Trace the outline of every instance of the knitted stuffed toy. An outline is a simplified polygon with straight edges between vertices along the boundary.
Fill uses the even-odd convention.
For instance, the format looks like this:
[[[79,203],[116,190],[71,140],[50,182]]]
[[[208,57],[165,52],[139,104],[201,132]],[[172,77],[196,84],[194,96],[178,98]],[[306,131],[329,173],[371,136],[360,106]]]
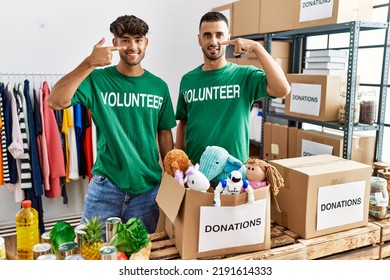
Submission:
[[[239,170],[242,174],[242,178],[246,180],[246,168],[241,161],[230,155],[227,150],[221,147],[217,146],[207,146],[205,150],[202,154],[199,162],[200,166],[199,171],[203,173],[207,178],[210,182],[214,188],[219,182],[228,178],[230,173],[235,170]]]

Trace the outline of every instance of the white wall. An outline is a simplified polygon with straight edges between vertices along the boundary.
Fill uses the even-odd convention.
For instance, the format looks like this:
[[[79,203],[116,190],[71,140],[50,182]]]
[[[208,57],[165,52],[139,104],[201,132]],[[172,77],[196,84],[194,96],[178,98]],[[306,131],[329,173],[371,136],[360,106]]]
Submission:
[[[109,31],[109,24],[119,16],[126,14],[133,14],[145,20],[149,26],[149,44],[146,56],[142,64],[145,68],[164,79],[169,85],[174,106],[176,106],[180,78],[184,73],[202,63],[202,55],[197,42],[198,25],[201,16],[212,8],[233,2],[235,0],[136,0],[115,0],[111,1],[95,0],[0,0],[0,81],[17,81],[26,77],[10,77],[3,73],[23,73],[27,72],[42,73],[67,73],[78,65],[91,51],[94,44],[105,36],[107,45],[111,44],[112,35]],[[50,199],[44,197],[44,215],[46,219],[58,216],[81,212],[82,208],[82,202],[87,183],[84,179],[68,184],[69,205],[63,205],[62,198]],[[5,224],[13,223],[15,214],[20,206],[9,192],[6,187],[0,187],[0,227]],[[41,82],[39,78],[34,78],[36,85]],[[48,77],[42,78],[50,81],[55,80]],[[114,63],[119,60],[116,56]]]

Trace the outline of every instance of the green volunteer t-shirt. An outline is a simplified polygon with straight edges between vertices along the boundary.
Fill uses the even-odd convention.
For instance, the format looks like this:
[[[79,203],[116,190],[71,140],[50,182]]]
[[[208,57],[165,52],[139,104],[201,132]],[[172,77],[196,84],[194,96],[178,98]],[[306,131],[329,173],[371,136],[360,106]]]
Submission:
[[[233,156],[244,162],[249,158],[249,117],[251,107],[254,101],[264,97],[269,97],[266,91],[267,83],[266,77],[264,71],[253,66],[243,65],[239,65],[229,62],[226,66],[218,70],[202,71],[202,65],[189,72],[182,77],[176,113],[176,120],[187,120],[186,131],[186,152],[190,159],[195,163],[199,163],[199,160],[206,147],[210,145],[223,147]]]
[[[72,99],[72,105],[79,103],[83,104],[90,112],[94,123],[96,127],[97,155],[92,171],[93,174],[107,177],[120,188],[132,194],[138,194],[146,192],[160,183],[162,170],[159,164],[159,153],[156,143],[157,131],[172,129],[176,124],[172,103],[167,84],[161,79],[146,70],[142,76],[136,77],[129,77],[119,73],[114,65],[103,69],[95,69],[80,85]]]

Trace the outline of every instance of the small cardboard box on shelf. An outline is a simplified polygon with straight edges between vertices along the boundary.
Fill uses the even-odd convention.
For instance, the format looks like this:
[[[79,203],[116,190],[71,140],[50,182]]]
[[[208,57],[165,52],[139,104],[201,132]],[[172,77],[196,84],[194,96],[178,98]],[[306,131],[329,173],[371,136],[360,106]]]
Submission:
[[[338,121],[338,115],[339,101],[342,92],[346,90],[346,76],[311,75],[299,74],[287,74],[286,76],[292,88],[291,93],[286,97],[285,112],[286,115],[296,117],[319,121]]]
[[[293,0],[293,12],[294,16],[293,25],[294,29],[298,29],[303,28],[342,23],[352,21],[372,21],[373,1],[371,0],[345,0],[323,1]]]

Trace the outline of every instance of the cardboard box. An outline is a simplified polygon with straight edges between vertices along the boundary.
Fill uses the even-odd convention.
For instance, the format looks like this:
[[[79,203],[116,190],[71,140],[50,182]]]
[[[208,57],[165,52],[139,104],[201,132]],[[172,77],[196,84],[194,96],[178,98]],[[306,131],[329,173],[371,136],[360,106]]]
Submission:
[[[286,76],[291,86],[291,93],[286,97],[285,108],[285,115],[319,121],[338,121],[338,107],[340,103],[341,93],[346,90],[346,76],[315,75],[293,74],[287,74]]]
[[[233,21],[232,36],[240,36],[254,34],[260,34],[260,6],[261,0],[241,0],[233,3]]]
[[[337,132],[332,133],[328,132],[312,130],[307,130],[299,129],[297,135],[297,156],[302,157],[323,154],[329,154],[340,157],[343,157],[343,141],[344,137],[341,133]],[[374,160],[375,146],[375,135],[371,135],[364,133],[355,132],[352,138],[352,142],[351,159],[365,164],[372,165]]]
[[[243,57],[244,58],[239,58],[234,61],[238,64],[243,65],[252,65],[260,69],[263,69],[263,67],[259,60],[257,58],[253,58]],[[291,72],[290,67],[290,60],[285,58],[274,58],[276,62],[280,65],[285,74]]]
[[[296,127],[288,127],[288,158],[290,158],[299,156],[297,153],[297,138],[298,128]]]
[[[291,44],[290,42],[282,41],[276,41],[276,40],[272,42],[271,55],[275,60],[281,67],[285,73],[291,72],[290,67],[290,62]],[[263,68],[260,62],[257,57],[254,53],[250,53],[237,59],[235,63],[243,65],[253,65],[263,70]],[[259,41],[259,43],[264,46],[264,41]]]
[[[263,124],[264,132],[263,158],[263,159],[268,160],[283,159],[289,157],[289,151],[290,147],[289,143],[290,134],[289,136],[290,129],[288,126],[275,123],[267,122]],[[294,131],[292,130],[293,135],[291,136],[296,140],[296,136],[294,136]],[[292,148],[294,151],[295,147]],[[290,140],[293,142],[295,140]]]
[[[280,159],[287,158],[288,156],[288,127],[284,125],[274,124],[272,124],[271,145],[271,158],[269,159]]]
[[[254,34],[269,33],[281,31],[292,30],[293,28],[294,16],[292,12],[293,8],[293,2],[284,0],[241,0],[233,3],[233,23],[232,36],[240,36]]]
[[[294,2],[290,0],[261,0],[260,13],[260,18],[259,33],[270,33],[282,31],[286,31],[294,29],[294,21],[293,6]]]
[[[264,122],[263,125],[263,132],[264,130],[263,138],[264,136],[263,143],[263,159],[266,160],[270,160],[271,158],[272,153],[271,152],[272,134],[272,123],[268,122]]]
[[[172,234],[172,228],[168,229],[174,237],[173,241],[182,259],[190,259],[202,257],[208,257],[226,254],[248,252],[270,249],[270,192],[269,187],[259,189],[254,191],[255,199],[255,203],[251,205],[247,204],[247,194],[243,193],[238,195],[221,195],[221,207],[213,207],[214,193],[204,193],[184,188],[175,181],[173,177],[165,173],[162,180],[156,200],[160,207],[174,227]],[[205,224],[205,221],[210,218],[218,221],[214,223]],[[263,210],[257,211],[245,212],[254,207]],[[246,245],[232,246],[233,242],[240,243]],[[224,213],[220,215],[210,215],[210,212]],[[213,246],[222,248],[207,250]],[[244,210],[245,215],[236,215]],[[242,236],[235,240],[237,234]],[[165,224],[171,226],[169,222]]]
[[[270,161],[270,163],[278,169],[285,181],[285,187],[280,189],[277,199],[280,210],[271,209],[271,219],[276,222],[286,227],[305,239],[321,236],[349,229],[367,225],[370,189],[370,181],[372,170],[371,166],[354,161],[330,155],[316,155],[318,156],[300,157]]]
[[[211,10],[214,11],[219,12],[225,15],[228,20],[229,26],[229,30],[231,34],[232,32],[232,27],[234,22],[233,15],[233,3],[229,4],[228,4],[216,7]]]
[[[373,1],[371,0],[344,0],[322,1],[294,0],[290,0],[293,2],[293,15],[294,13],[293,28],[296,29],[310,27],[354,21],[372,21]]]

